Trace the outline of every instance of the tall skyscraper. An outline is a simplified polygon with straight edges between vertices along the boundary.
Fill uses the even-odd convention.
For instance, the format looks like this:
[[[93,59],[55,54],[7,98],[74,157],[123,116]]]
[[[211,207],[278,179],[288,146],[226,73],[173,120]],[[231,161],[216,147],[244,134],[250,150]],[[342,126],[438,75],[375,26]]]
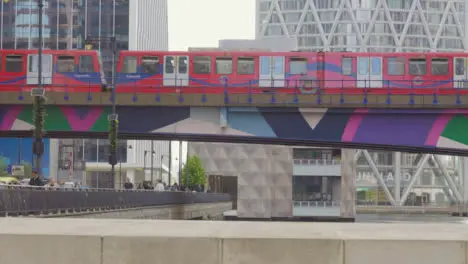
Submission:
[[[43,0],[44,5],[43,22],[43,47],[47,49],[84,49],[86,38],[92,38],[96,40],[95,48],[101,51],[105,70],[110,74],[111,68],[112,54],[110,50],[111,44],[108,37],[115,36],[117,41],[118,48],[122,50],[135,49],[158,50],[168,50],[168,35],[167,0]],[[37,0],[0,0],[0,49],[30,49],[37,48],[39,44],[38,36],[39,20]]]
[[[391,52],[396,51],[410,52],[425,51],[462,51],[468,48],[465,37],[466,23],[466,0],[307,0],[257,0],[256,21],[256,30],[257,38],[285,35],[298,36],[299,46],[303,50]]]

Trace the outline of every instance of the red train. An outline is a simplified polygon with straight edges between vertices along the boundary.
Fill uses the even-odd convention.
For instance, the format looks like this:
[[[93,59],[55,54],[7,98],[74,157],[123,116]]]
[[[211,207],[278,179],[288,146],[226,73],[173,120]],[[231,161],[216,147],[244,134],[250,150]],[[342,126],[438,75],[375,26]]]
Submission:
[[[361,93],[376,94],[453,94],[457,93],[468,94],[468,85],[468,54],[464,53],[359,53],[337,52],[269,52],[247,51],[225,52],[216,51],[178,52],[138,51],[120,51],[118,59],[116,82],[117,93],[262,93],[266,92],[287,93],[357,94]],[[79,50],[45,50],[43,61],[43,79],[46,90],[68,92],[101,92],[103,87],[107,87],[99,52]],[[0,50],[0,91],[18,91],[27,90],[37,85],[37,50]]]
[[[42,60],[42,78],[44,86],[48,91],[55,91],[75,93],[76,92],[101,92],[106,83],[102,69],[99,51],[69,50],[44,50]],[[38,50],[0,50],[0,91],[29,91],[32,87],[37,87],[38,77]]]
[[[337,52],[217,52],[160,52],[125,51],[120,53],[118,69],[118,92],[203,93],[259,93],[273,91],[280,93],[314,93],[319,91],[323,94],[357,94],[361,93],[378,94],[449,94],[460,93],[459,88],[468,88],[468,74],[467,70],[468,54],[464,53],[359,53]]]

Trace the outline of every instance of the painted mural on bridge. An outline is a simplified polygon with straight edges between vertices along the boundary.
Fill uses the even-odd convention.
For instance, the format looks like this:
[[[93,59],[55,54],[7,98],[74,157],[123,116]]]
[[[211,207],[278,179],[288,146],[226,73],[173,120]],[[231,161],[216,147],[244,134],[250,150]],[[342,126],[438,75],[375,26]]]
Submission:
[[[335,142],[345,142],[407,146],[468,149],[468,110],[378,109],[355,109],[267,108],[249,108],[235,107],[226,109],[213,107],[155,107],[123,106],[118,108],[119,120],[119,131],[126,133],[180,133],[187,134],[254,136],[260,137]],[[48,106],[45,127],[46,131],[71,131],[104,132],[108,130],[107,117],[111,112],[111,107],[63,106]],[[0,130],[5,131],[33,129],[33,113],[32,106],[2,105],[0,109]]]

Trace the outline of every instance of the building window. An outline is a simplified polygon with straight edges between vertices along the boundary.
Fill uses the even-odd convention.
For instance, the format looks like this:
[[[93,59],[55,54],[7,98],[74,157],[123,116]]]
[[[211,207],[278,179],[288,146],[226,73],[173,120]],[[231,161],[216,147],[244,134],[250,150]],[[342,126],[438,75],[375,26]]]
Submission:
[[[95,72],[93,57],[88,55],[83,55],[79,57],[79,72],[82,73],[91,73]]]
[[[342,57],[342,62],[341,66],[342,70],[342,75],[347,76],[351,76],[352,74],[352,58],[348,58],[344,57],[343,59]]]
[[[403,58],[398,58],[394,57],[396,58],[388,58],[387,61],[387,69],[388,75],[396,76],[400,76],[405,74],[405,59]]]
[[[85,140],[84,147],[84,160],[87,162],[102,162],[107,163],[109,160],[109,140]],[[118,162],[127,163],[127,140],[119,140],[117,147],[117,158]]]
[[[449,71],[449,60],[446,58],[433,58],[431,61],[431,71],[432,75],[448,75]]]
[[[251,75],[255,73],[255,63],[254,58],[250,57],[239,57],[237,61],[237,73],[241,75]]]
[[[420,59],[412,58],[414,59],[409,59],[409,74],[415,76],[427,75],[426,74],[427,70],[426,63],[426,59]]]
[[[289,72],[290,70],[290,74],[306,74],[307,72],[307,59],[303,58],[295,57],[297,58],[290,58],[289,67],[290,67]]]
[[[7,55],[5,59],[5,70],[6,72],[15,73],[23,72],[23,56],[21,55]]]
[[[57,61],[57,72],[62,73],[67,73],[74,72],[75,70],[75,58],[72,56],[58,56]]]
[[[216,59],[216,73],[219,74],[232,74],[232,58],[228,57],[219,57],[217,58]]]
[[[159,74],[159,68],[160,66],[159,57],[149,56],[144,56],[142,59],[142,69],[144,73],[155,74]]]
[[[211,57],[205,56],[195,56],[193,59],[193,68],[194,66],[193,72],[196,74],[209,74],[211,71]]]
[[[133,74],[137,73],[137,69],[138,59],[136,56],[125,56],[123,60],[122,70],[121,71],[122,73]]]

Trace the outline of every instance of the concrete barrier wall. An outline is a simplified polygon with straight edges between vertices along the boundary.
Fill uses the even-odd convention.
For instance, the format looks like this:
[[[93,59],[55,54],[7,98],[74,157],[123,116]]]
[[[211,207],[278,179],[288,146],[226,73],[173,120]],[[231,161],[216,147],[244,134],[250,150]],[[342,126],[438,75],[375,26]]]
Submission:
[[[133,264],[156,263],[187,264],[201,263],[206,264],[288,264],[292,263],[299,264],[376,264],[414,263],[435,264],[466,264],[468,231],[462,224],[350,224],[312,223],[248,222],[194,221],[116,220],[50,219],[6,218],[0,221],[0,264],[44,264],[57,263],[80,264]]]

